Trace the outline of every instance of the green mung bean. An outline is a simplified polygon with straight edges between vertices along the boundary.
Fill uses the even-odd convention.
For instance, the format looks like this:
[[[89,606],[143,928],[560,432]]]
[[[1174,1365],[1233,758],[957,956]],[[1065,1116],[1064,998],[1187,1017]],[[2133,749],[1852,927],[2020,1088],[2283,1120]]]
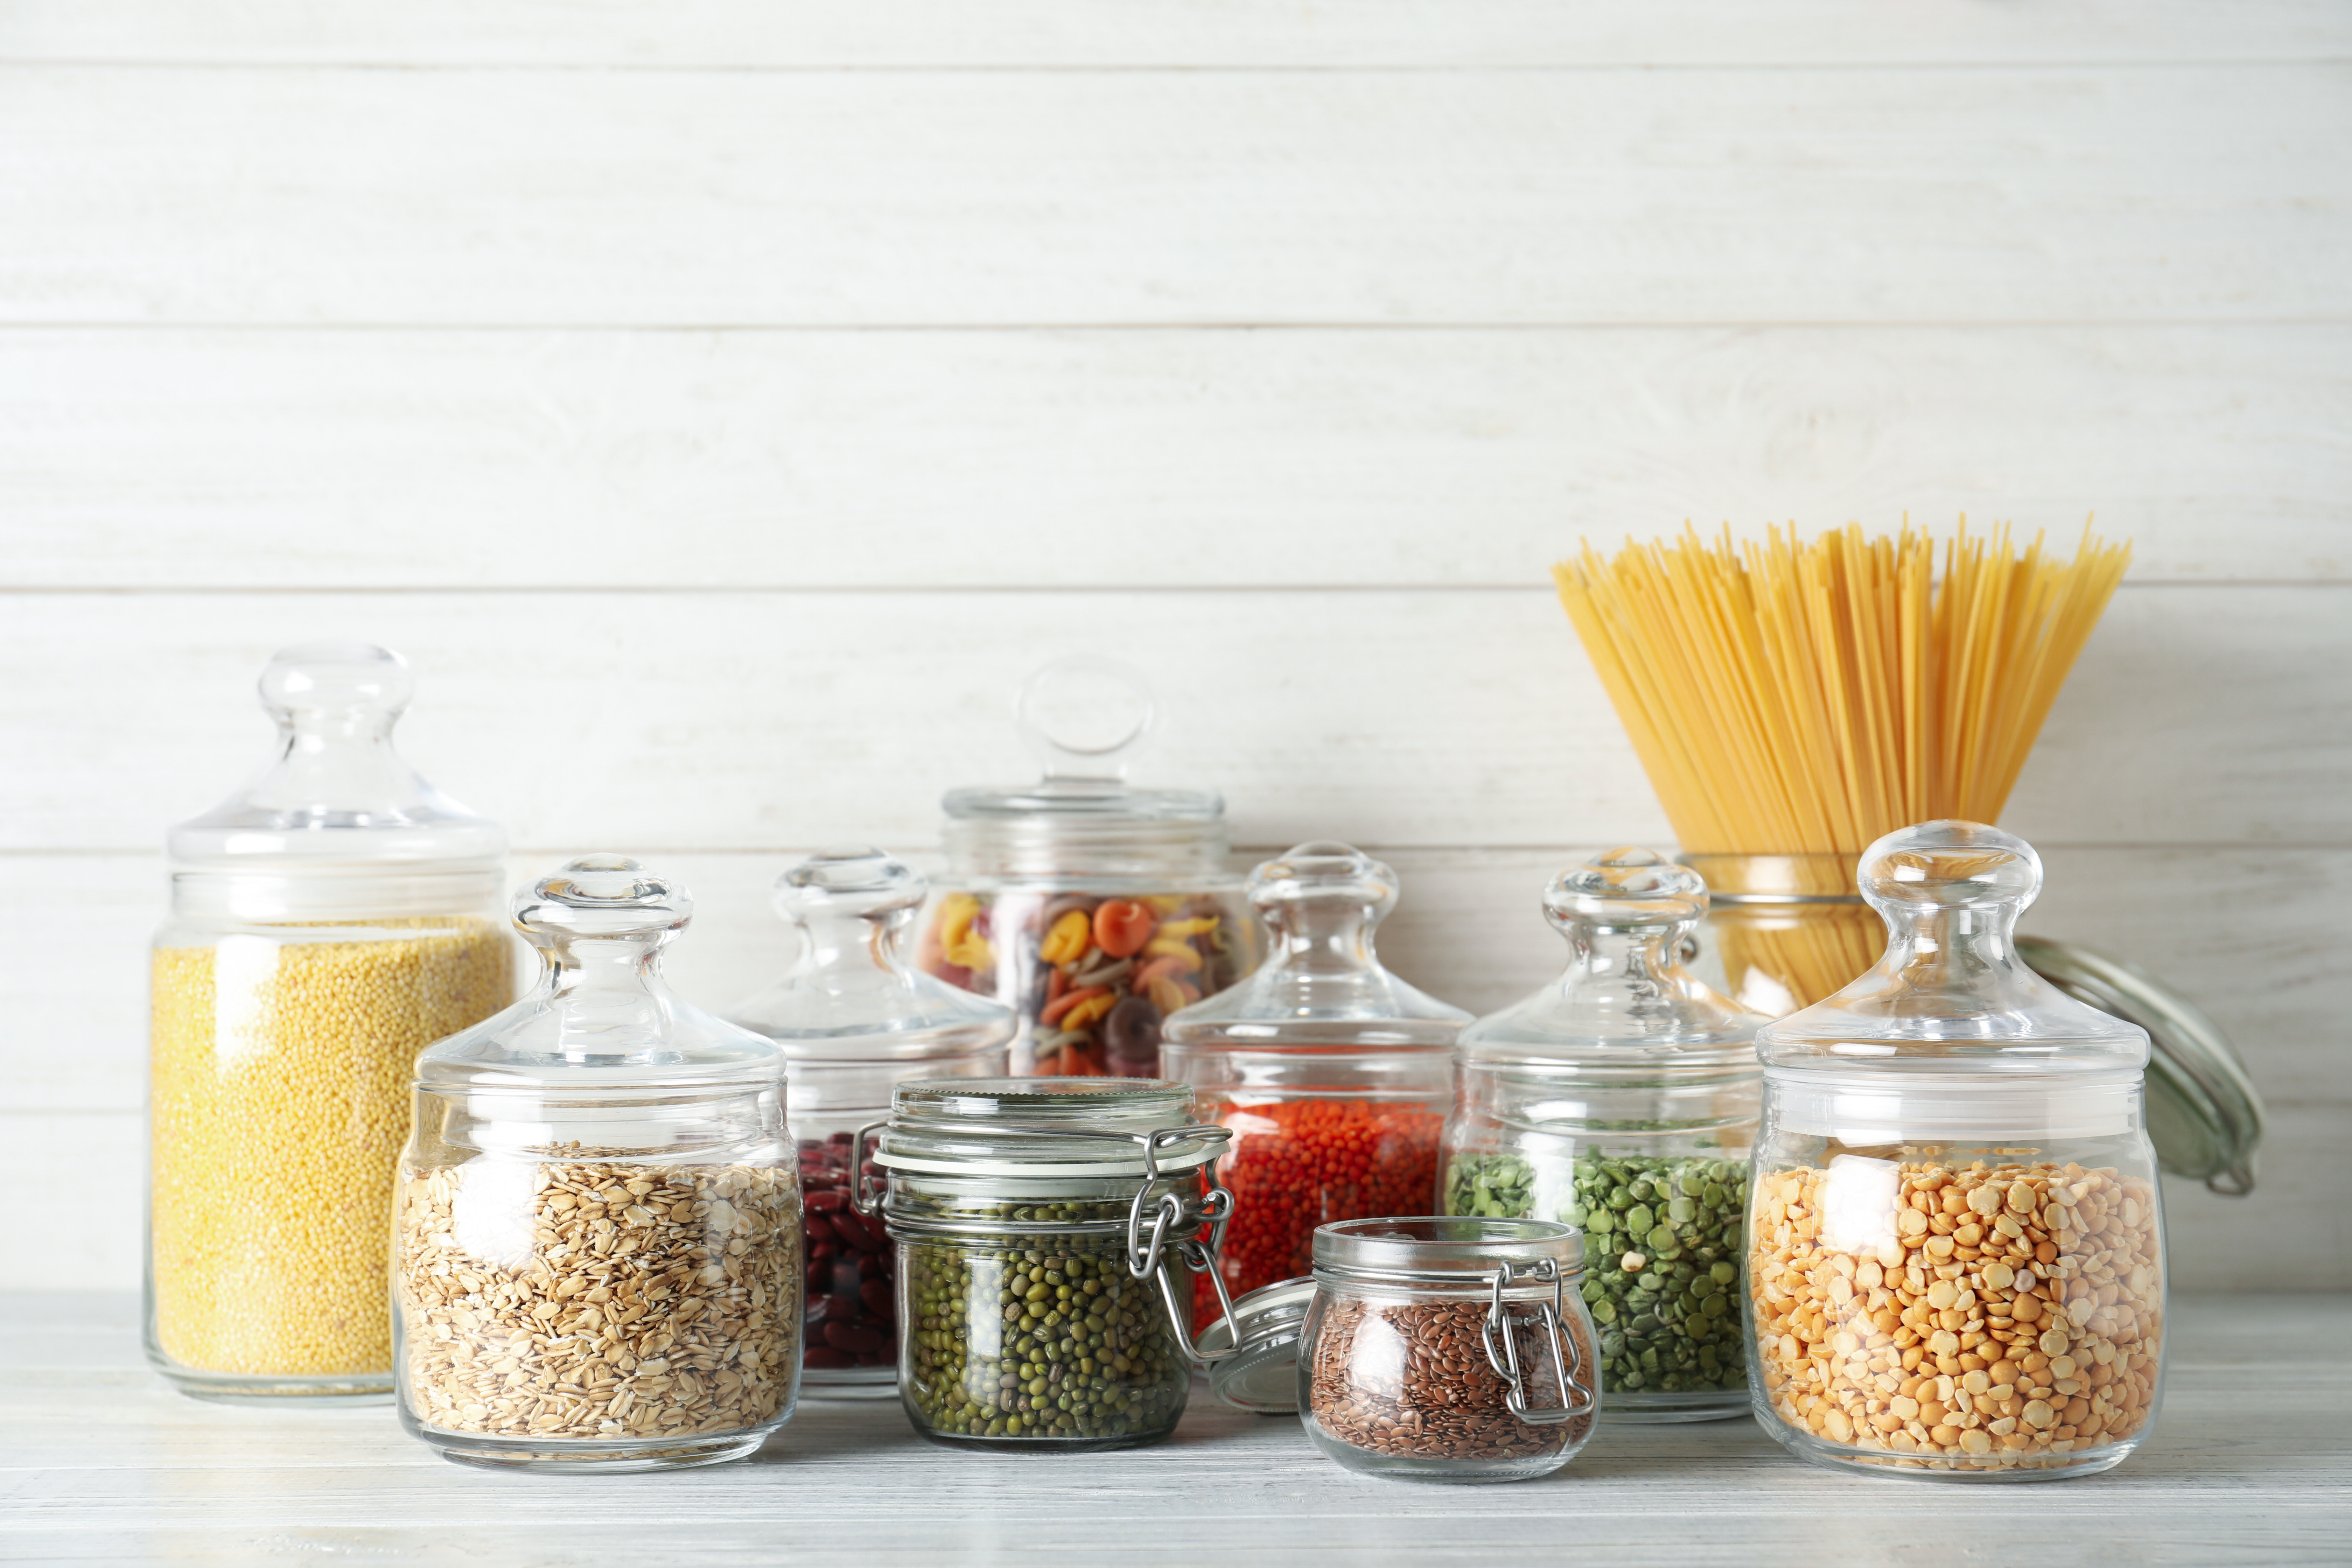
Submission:
[[[1747,1381],[1737,1286],[1748,1185],[1747,1163],[1702,1157],[1578,1157],[1573,1163],[1573,1198],[1538,1214],[1537,1172],[1528,1158],[1515,1153],[1454,1154],[1444,1190],[1448,1214],[1565,1221],[1586,1232],[1587,1259],[1582,1292],[1596,1323],[1605,1393],[1700,1393],[1744,1388]]]
[[[1190,1377],[1155,1279],[1135,1279],[1128,1270],[1123,1235],[1072,1230],[971,1238],[909,1237],[898,1241],[905,1341],[901,1355],[903,1400],[918,1429],[945,1442],[1104,1447],[1150,1441],[1171,1431],[1184,1405]],[[958,1219],[997,1218],[1019,1223],[1125,1220],[1128,1205],[1123,1203],[957,1206]]]

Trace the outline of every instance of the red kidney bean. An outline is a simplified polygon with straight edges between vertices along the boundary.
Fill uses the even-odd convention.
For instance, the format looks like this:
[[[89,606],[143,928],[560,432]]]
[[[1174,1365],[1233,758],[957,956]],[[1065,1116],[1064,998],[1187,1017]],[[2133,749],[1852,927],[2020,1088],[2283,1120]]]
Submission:
[[[828,1370],[844,1370],[856,1366],[860,1359],[855,1353],[823,1344],[811,1344],[803,1350],[803,1363],[806,1368]]]
[[[845,1242],[862,1251],[879,1252],[886,1243],[874,1222],[850,1210],[845,1210],[829,1216],[829,1222]]]
[[[858,1290],[859,1297],[869,1311],[887,1321],[894,1317],[895,1304],[890,1285],[877,1278],[863,1281]]]
[[[838,1349],[868,1354],[883,1351],[890,1344],[889,1338],[878,1330],[848,1323],[828,1321],[824,1331],[828,1342]]]
[[[804,1203],[806,1209],[812,1213],[829,1214],[845,1207],[848,1200],[844,1193],[828,1190],[814,1190],[805,1193]]]

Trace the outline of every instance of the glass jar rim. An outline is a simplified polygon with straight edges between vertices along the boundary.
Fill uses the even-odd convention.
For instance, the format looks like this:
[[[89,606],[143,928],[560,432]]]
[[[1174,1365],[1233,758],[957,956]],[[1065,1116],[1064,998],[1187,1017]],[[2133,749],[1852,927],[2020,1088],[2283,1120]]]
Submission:
[[[917,1173],[1030,1179],[1112,1177],[1145,1180],[1213,1163],[1232,1134],[1226,1129],[1192,1125],[1192,1089],[1174,1080],[1093,1078],[912,1079],[894,1088],[890,1118],[877,1129],[876,1163]]]
[[[1582,1272],[1585,1239],[1579,1226],[1553,1221],[1429,1215],[1357,1219],[1318,1226],[1312,1237],[1315,1278],[1338,1281],[1433,1285],[1465,1289],[1486,1289],[1498,1268],[1553,1265],[1564,1279]]]

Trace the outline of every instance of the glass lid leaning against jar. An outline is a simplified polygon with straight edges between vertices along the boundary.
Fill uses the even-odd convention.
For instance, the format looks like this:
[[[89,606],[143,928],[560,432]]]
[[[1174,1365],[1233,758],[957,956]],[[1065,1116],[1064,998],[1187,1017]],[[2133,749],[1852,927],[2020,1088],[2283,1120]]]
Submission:
[[[709,1464],[748,1456],[793,1413],[803,1322],[800,1194],[785,1119],[783,1059],[772,1043],[677,999],[660,979],[659,954],[692,914],[685,890],[624,857],[578,858],[516,899],[514,921],[546,960],[539,986],[509,1009],[428,1049],[416,1062],[415,1132],[400,1168],[394,1260],[399,1410],[404,1427],[449,1460],[558,1472],[627,1472]]]
[[[1748,1262],[1757,1419],[1792,1453],[1819,1464],[1926,1479],[2048,1479],[2112,1468],[2147,1437],[2161,1396],[2167,1271],[2154,1156],[2145,1123],[2146,1031],[2072,1000],[2032,972],[2013,946],[2014,924],[2042,887],[2042,863],[2026,841],[1983,824],[1937,820],[1885,836],[1864,853],[1858,885],[1889,928],[1887,951],[1874,968],[1827,999],[1759,1032],[1765,1103],[1753,1174]]]
[[[1256,942],[1236,877],[1229,868],[1223,799],[1213,792],[1131,788],[1123,780],[1155,721],[1157,707],[1142,677],[1111,660],[1074,655],[1043,667],[1023,686],[1015,713],[1024,740],[1045,765],[1045,777],[1030,787],[954,789],[944,797],[947,868],[927,914],[917,959],[923,971],[1013,1007],[1022,1023],[1012,1055],[1016,1076],[1157,1076],[1161,1019],[1183,1006],[1224,989],[1255,965]]]
[[[919,1436],[950,1447],[1076,1453],[1155,1442],[1172,1432],[1188,1399],[1191,1369],[1231,1355],[1230,1328],[1223,1351],[1196,1349],[1177,1268],[1213,1273],[1233,1197],[1212,1174],[1227,1131],[1192,1123],[1190,1089],[1173,1081],[1092,1079],[918,1079],[897,1087],[890,1119],[860,1133],[857,1166],[870,1140],[887,1186],[880,1194],[860,1182],[859,1211],[882,1215],[898,1253],[899,1388],[906,1413]]]
[[[1525,1479],[1550,1473],[1569,1462],[1588,1440],[1602,1397],[1593,1376],[1592,1325],[1578,1291],[1584,1242],[1574,1226],[1552,1222],[1449,1217],[1349,1220],[1315,1232],[1314,1289],[1297,1344],[1298,1405],[1309,1436],[1320,1451],[1350,1470],[1398,1479],[1479,1483]]]
[[[896,1394],[896,1255],[881,1227],[855,1211],[852,1149],[856,1131],[887,1114],[895,1085],[914,1078],[1003,1077],[1016,1021],[1007,1008],[909,969],[904,949],[927,885],[921,875],[877,848],[854,847],[822,851],[782,874],[773,888],[775,908],[800,934],[800,952],[783,979],[732,1009],[730,1020],[773,1041],[783,1056],[788,1084],[788,1125],[798,1150],[807,1300],[802,1388],[806,1396],[887,1398]]]
[[[1650,851],[1626,847],[1560,873],[1544,892],[1545,915],[1570,941],[1568,970],[1533,995],[1471,1025],[1456,1047],[1456,1094],[1444,1141],[1444,1211],[1454,1215],[1562,1221],[1582,1227],[1591,1255],[1580,1289],[1597,1326],[1600,1373],[1610,1421],[1662,1422],[1744,1415],[1749,1405],[1738,1288],[1750,1147],[1757,1124],[1759,1078],[1752,1038],[1765,1020],[1705,986],[1681,966],[1679,946],[1707,911],[1707,889],[1696,873]]]
[[[320,643],[284,648],[263,669],[258,689],[282,736],[279,758],[257,783],[171,832],[172,910],[152,952],[151,1113],[144,1342],[148,1361],[184,1393],[209,1400],[383,1399],[392,1394],[394,1361],[386,1269],[395,1168],[408,1130],[410,1070],[417,1051],[502,1009],[513,997],[513,942],[502,916],[505,833],[427,785],[396,753],[390,732],[414,694],[415,678],[396,653],[365,644]]]
[[[1235,1298],[1309,1271],[1317,1227],[1330,1222],[1427,1212],[1435,1198],[1440,1135],[1451,1090],[1451,1047],[1471,1015],[1422,993],[1381,967],[1373,946],[1373,931],[1398,901],[1394,870],[1340,842],[1307,842],[1255,868],[1246,886],[1250,902],[1272,935],[1268,963],[1233,989],[1179,1012],[1165,1026],[1162,1053],[1167,1076],[1192,1086],[1198,1114],[1231,1131],[1218,1171],[1238,1205],[1223,1255],[1223,1288]],[[1219,1316],[1220,1300],[1209,1279],[1196,1283],[1195,1321],[1205,1325]]]

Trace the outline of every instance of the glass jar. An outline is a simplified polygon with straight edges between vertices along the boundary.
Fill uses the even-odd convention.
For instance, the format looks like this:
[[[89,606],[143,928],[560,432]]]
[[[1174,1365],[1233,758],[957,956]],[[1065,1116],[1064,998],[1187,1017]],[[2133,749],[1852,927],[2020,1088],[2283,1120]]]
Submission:
[[[1583,1240],[1574,1226],[1541,1221],[1423,1217],[1354,1221],[1323,1226],[1315,1237],[1314,1295],[1298,1342],[1299,1405],[1305,1426],[1319,1450],[1350,1470],[1400,1480],[1507,1482],[1549,1474],[1568,1463],[1588,1440],[1602,1396],[1592,1376],[1592,1327],[1579,1294]]]
[[[1680,861],[1700,874],[1710,892],[1710,914],[1696,939],[1695,970],[1745,1008],[1769,1017],[1780,1017],[1824,998],[1869,968],[1881,946],[1882,926],[1865,901],[1854,892],[1856,857],[1832,853],[1774,855],[1685,853]]]
[[[1171,1433],[1187,1402],[1191,1364],[1211,1364],[1222,1352],[1202,1352],[1192,1344],[1175,1269],[1211,1270],[1233,1200],[1211,1174],[1225,1130],[1191,1124],[1189,1090],[1167,1080],[925,1079],[898,1085],[889,1121],[868,1129],[887,1189],[878,1206],[898,1254],[900,1393],[908,1418],[921,1436],[954,1447],[1077,1452],[1148,1444]],[[861,1190],[860,1212],[876,1213],[876,1194]]]
[[[1008,1009],[910,970],[903,949],[928,885],[919,872],[874,847],[820,852],[781,875],[774,885],[774,907],[800,935],[800,952],[784,978],[732,1010],[731,1020],[775,1042],[786,1060],[789,1127],[798,1151],[807,1301],[802,1390],[809,1397],[884,1398],[897,1394],[896,1256],[880,1226],[854,1211],[853,1142],[857,1130],[887,1115],[895,1086],[912,1078],[1003,1077],[1016,1021]]]
[[[415,1132],[401,1163],[393,1255],[400,1420],[407,1431],[452,1461],[551,1472],[621,1472],[684,1468],[746,1457],[793,1414],[799,1369],[803,1304],[800,1194],[785,1125],[783,1061],[773,1044],[676,998],[659,976],[659,952],[691,918],[685,890],[622,857],[577,858],[516,900],[514,921],[546,960],[540,985],[509,1009],[430,1048],[416,1061]]]
[[[1012,1053],[1015,1076],[1157,1076],[1161,1019],[1182,1006],[1223,990],[1255,966],[1257,942],[1229,868],[1223,798],[1212,792],[1132,789],[1123,782],[1128,765],[1147,738],[1157,710],[1142,678],[1110,661],[1075,656],[1045,666],[1024,685],[1015,711],[1022,734],[1046,771],[1034,787],[954,789],[944,797],[947,868],[919,946],[918,965],[929,973],[1011,1006],[1022,1022]],[[1133,710],[1133,721],[1105,745],[1068,742],[1070,700],[1108,695]]]
[[[1764,1020],[1710,990],[1682,968],[1679,948],[1707,910],[1707,889],[1696,873],[1645,849],[1619,848],[1559,875],[1545,891],[1545,915],[1570,940],[1570,963],[1558,981],[1465,1030],[1458,1049],[1457,1093],[1444,1137],[1445,1214],[1563,1221],[1581,1227],[1594,1254],[1580,1289],[1599,1330],[1599,1370],[1611,1421],[1663,1422],[1745,1415],[1749,1402],[1737,1283],[1760,1079],[1751,1040]]]
[[[385,1256],[396,1161],[408,1131],[408,1071],[418,1050],[503,1008],[513,997],[512,942],[502,918],[504,833],[433,790],[397,756],[390,731],[414,693],[414,679],[397,654],[364,645],[314,644],[283,649],[261,673],[259,691],[284,740],[278,760],[256,784],[171,832],[172,913],[153,939],[144,1344],[148,1361],[183,1393],[211,1400],[382,1399],[390,1394],[394,1363]]]
[[[1891,932],[1880,963],[1836,994],[1759,1033],[1766,1087],[1750,1210],[1751,1379],[1759,1421],[1791,1452],[1819,1464],[1929,1479],[2033,1479],[2106,1470],[2144,1441],[2158,1409],[2167,1272],[2155,1161],[2143,1117],[2147,1033],[2064,996],[2023,964],[2012,945],[2013,924],[2042,885],[2040,860],[2023,840],[1983,825],[1943,820],[1896,831],[1864,852],[1859,885]]]
[[[1318,1227],[1332,1221],[1424,1213],[1435,1205],[1440,1137],[1452,1085],[1451,1047],[1471,1015],[1419,992],[1381,967],[1374,952],[1373,931],[1398,900],[1396,873],[1346,844],[1315,841],[1255,868],[1246,886],[1250,902],[1271,933],[1273,952],[1267,964],[1234,989],[1181,1011],[1165,1026],[1162,1057],[1168,1076],[1192,1086],[1197,1114],[1231,1131],[1218,1175],[1238,1201],[1220,1264],[1225,1290],[1235,1297],[1308,1271]],[[1196,1321],[1214,1321],[1220,1299],[1206,1279],[1196,1283]]]

